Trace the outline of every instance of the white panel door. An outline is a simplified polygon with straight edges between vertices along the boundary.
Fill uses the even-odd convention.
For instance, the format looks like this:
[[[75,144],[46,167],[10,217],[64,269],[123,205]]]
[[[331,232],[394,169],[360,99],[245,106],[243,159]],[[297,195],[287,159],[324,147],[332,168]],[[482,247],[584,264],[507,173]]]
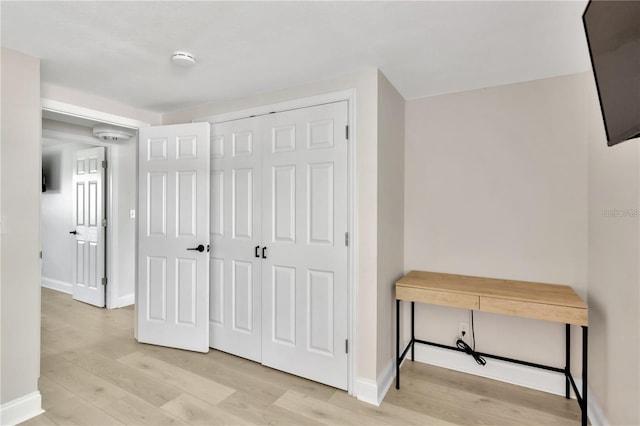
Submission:
[[[209,252],[209,127],[208,122],[144,128],[140,128],[139,145],[139,228],[137,309],[138,323],[138,338],[140,342],[203,352],[208,352],[209,326]]]
[[[260,182],[261,144],[260,118],[250,118],[213,125],[211,141],[211,239],[212,243],[210,289],[210,347],[260,362],[262,332],[260,275],[261,271],[261,192]]]
[[[343,389],[347,388],[347,361],[346,344],[348,323],[347,252],[345,237],[347,230],[348,188],[347,175],[348,153],[346,130],[348,114],[346,101],[265,116],[266,124],[263,145],[263,163],[262,180],[263,206],[262,239],[266,257],[262,262],[262,311],[263,315],[262,364]]]
[[[75,237],[73,279],[72,295],[74,299],[100,307],[105,307],[105,288],[102,281],[105,276],[105,230],[103,222],[105,212],[104,195],[104,174],[103,162],[105,158],[105,147],[96,147],[77,151],[73,169],[73,194],[75,230],[71,232]]]

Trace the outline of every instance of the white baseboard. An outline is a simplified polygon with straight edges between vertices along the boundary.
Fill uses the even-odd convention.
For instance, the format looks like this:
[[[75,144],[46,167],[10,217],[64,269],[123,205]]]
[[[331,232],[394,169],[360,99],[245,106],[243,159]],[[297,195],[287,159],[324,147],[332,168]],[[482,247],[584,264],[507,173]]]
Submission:
[[[489,358],[485,366],[479,366],[473,358],[463,353],[426,345],[415,345],[415,360],[424,363],[500,381],[554,394],[564,396],[565,386],[565,378],[562,374]],[[610,425],[602,409],[589,386],[587,392],[588,405],[587,412],[590,423],[594,426],[606,426]],[[582,390],[582,380],[576,377],[575,382],[578,389]],[[572,398],[576,398],[571,392]]]
[[[356,377],[355,382],[355,386],[356,390],[355,395],[358,400],[374,405],[378,406],[377,395],[378,394],[377,385],[376,381],[369,379],[358,377]]]
[[[57,291],[64,292],[62,293],[72,294],[73,287],[71,283],[66,282],[50,278],[44,277],[44,275],[41,279],[41,286],[50,289]]]
[[[114,308],[119,308],[132,305],[135,303],[135,295],[136,294],[132,293],[127,295],[122,296],[117,299],[117,306],[112,307]]]
[[[18,424],[45,412],[41,407],[41,395],[39,391],[36,391],[32,393],[8,402],[0,406],[0,424],[4,426],[12,426]]]
[[[483,366],[478,365],[472,357],[464,353],[431,346],[417,344],[415,348],[415,360],[421,362],[453,370],[471,374],[550,393],[564,396],[565,388],[565,379],[563,374],[493,359],[487,359],[487,364]]]
[[[593,392],[589,386],[587,386],[587,393],[588,391],[587,400],[587,413],[589,421],[592,426],[611,426],[602,408],[595,397]],[[578,389],[582,389],[582,379],[576,379],[575,382]]]
[[[375,381],[363,378],[356,378],[356,396],[358,400],[377,406],[381,404],[394,379],[395,374],[394,367],[394,360],[391,360],[387,365],[387,366]]]
[[[394,380],[395,376],[395,364],[394,360],[391,360],[383,371],[381,375],[377,379],[377,404],[374,404],[379,406],[392,384]]]

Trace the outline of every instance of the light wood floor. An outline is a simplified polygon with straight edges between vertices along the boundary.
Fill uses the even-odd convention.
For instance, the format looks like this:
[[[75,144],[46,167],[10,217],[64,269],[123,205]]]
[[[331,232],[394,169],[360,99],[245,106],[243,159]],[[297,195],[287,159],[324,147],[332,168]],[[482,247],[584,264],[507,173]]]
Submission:
[[[403,367],[403,386],[399,392],[392,386],[380,408],[359,402],[342,391],[264,367],[259,364],[213,350],[206,355],[137,343],[133,338],[133,310],[129,308],[114,310],[99,309],[72,300],[69,295],[42,289],[42,351],[40,387],[45,413],[23,424],[30,425],[159,425],[182,424],[205,425],[228,424],[275,424],[298,425],[324,424],[347,425],[420,425],[463,424],[528,425],[576,424],[580,420],[576,401],[519,387],[408,361]]]

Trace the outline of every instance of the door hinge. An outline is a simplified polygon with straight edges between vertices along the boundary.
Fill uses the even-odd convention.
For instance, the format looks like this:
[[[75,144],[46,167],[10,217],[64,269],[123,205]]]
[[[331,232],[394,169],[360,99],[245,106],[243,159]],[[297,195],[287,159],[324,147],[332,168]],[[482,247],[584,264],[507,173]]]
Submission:
[[[102,285],[105,286],[107,285],[107,278],[105,277],[103,277],[101,283],[102,281]]]
[[[107,227],[107,219],[103,219],[102,221],[102,225],[103,227]]]
[[[347,126],[349,125],[345,126],[345,131],[346,139],[349,140],[349,126]]]
[[[348,339],[346,339],[345,342],[345,353],[349,353]]]
[[[349,246],[349,233],[347,232],[345,232],[345,246]]]
[[[103,160],[102,163],[102,167],[103,169],[107,169],[108,165],[107,160]]]

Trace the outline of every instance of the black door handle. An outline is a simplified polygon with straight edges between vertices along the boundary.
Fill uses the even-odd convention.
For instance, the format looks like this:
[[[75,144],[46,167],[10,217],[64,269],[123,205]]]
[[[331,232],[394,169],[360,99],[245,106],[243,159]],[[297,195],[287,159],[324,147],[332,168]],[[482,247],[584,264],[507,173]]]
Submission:
[[[196,247],[192,248],[187,248],[187,250],[192,250],[197,251],[203,253],[205,249],[204,245],[201,244]]]
[[[260,246],[255,246],[255,251],[254,253],[256,258],[259,258],[260,256],[259,251],[258,253]]]
[[[78,233],[75,229],[74,231],[70,231],[69,234],[77,235]]]
[[[264,259],[268,258],[266,256],[266,253],[267,247],[263,247],[262,250],[262,258]]]

